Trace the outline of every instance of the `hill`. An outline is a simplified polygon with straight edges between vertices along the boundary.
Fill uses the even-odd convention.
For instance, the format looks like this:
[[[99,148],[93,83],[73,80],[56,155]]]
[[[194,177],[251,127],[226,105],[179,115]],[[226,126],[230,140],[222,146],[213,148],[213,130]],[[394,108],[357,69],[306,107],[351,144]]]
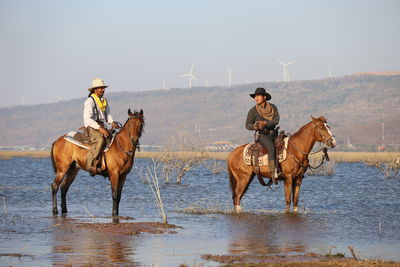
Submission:
[[[254,104],[249,95],[258,87],[265,87],[272,95],[272,102],[278,106],[281,117],[280,128],[293,132],[310,120],[310,115],[326,117],[339,143],[345,143],[349,139],[354,144],[379,144],[381,139],[381,123],[385,121],[385,142],[400,144],[400,75],[352,75],[342,77],[319,80],[283,82],[264,82],[249,84],[235,85],[230,88],[224,87],[197,87],[189,89],[177,89],[136,92],[119,92],[113,93],[111,88],[106,95],[109,101],[114,118],[122,122],[126,121],[128,108],[135,109],[143,108],[146,119],[145,133],[142,138],[142,144],[162,144],[168,136],[183,128],[198,134],[207,141],[231,141],[235,143],[242,143],[252,140],[252,133],[244,129],[244,122],[248,111]],[[23,145],[43,145],[50,144],[58,137],[68,131],[82,126],[83,98],[48,104],[0,108],[0,122],[3,126],[0,130],[0,146]]]

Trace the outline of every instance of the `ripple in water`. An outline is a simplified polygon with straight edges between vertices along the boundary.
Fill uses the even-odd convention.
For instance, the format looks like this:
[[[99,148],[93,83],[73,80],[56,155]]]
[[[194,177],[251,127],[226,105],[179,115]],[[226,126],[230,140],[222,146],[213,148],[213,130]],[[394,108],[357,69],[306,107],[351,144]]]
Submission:
[[[307,252],[328,253],[331,249],[348,254],[347,246],[351,245],[364,257],[376,257],[399,260],[400,234],[400,201],[398,194],[400,187],[399,179],[386,180],[373,168],[360,163],[338,163],[335,175],[306,177],[301,188],[299,213],[284,213],[284,195],[282,186],[275,191],[268,191],[254,180],[242,201],[243,213],[238,215],[232,212],[231,195],[226,171],[215,175],[205,168],[198,168],[190,172],[184,177],[182,185],[160,183],[162,196],[169,222],[184,227],[174,235],[157,235],[143,234],[136,236],[123,236],[119,242],[107,236],[96,235],[92,233],[70,233],[61,221],[61,216],[53,218],[51,212],[51,194],[50,185],[54,177],[50,159],[14,158],[10,160],[0,160],[0,199],[5,198],[7,213],[0,216],[0,250],[4,253],[23,253],[34,256],[17,259],[10,257],[0,257],[0,265],[47,265],[68,263],[71,258],[84,263],[147,265],[162,262],[165,266],[199,262],[201,254],[293,254]],[[80,171],[68,193],[68,218],[109,222],[112,205],[110,183],[102,177],[91,177],[86,173]],[[161,221],[150,187],[133,172],[128,176],[123,190],[119,215],[132,217],[137,221]],[[151,161],[144,159],[136,159],[135,166],[146,167]],[[76,248],[73,244],[79,241],[82,245]]]

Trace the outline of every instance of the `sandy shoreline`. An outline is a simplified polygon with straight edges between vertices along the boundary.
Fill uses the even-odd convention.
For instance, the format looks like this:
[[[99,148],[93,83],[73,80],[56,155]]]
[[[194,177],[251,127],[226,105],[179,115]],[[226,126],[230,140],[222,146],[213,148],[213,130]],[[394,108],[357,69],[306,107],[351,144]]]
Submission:
[[[400,158],[400,152],[328,152],[331,159],[337,162],[358,162],[369,161],[390,162]],[[50,155],[50,151],[0,151],[0,159],[9,159],[13,157],[20,157],[43,158],[48,158]],[[222,160],[226,160],[230,152],[206,152],[202,155],[210,159]],[[163,152],[151,152],[143,151],[141,152],[136,152],[135,158],[157,158],[162,156]],[[185,157],[188,156],[198,155],[198,152],[188,152],[184,153],[176,152],[170,152],[178,157],[183,156]],[[316,158],[320,159],[321,153],[316,155],[312,155],[311,158]]]

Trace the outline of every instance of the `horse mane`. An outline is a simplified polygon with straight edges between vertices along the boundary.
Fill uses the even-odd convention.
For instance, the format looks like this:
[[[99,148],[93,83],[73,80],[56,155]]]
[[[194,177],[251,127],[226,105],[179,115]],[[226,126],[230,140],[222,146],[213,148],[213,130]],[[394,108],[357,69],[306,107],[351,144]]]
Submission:
[[[296,137],[298,135],[302,134],[305,129],[309,127],[309,126],[312,122],[312,121],[304,125],[296,132],[292,135],[292,137]]]
[[[327,123],[327,121],[325,117],[323,116],[321,116],[317,119],[324,123]]]
[[[321,116],[318,118],[314,118],[312,117],[313,120],[310,122],[304,125],[296,132],[292,135],[294,137],[301,134],[305,129],[309,127],[309,126],[314,120],[314,119],[322,122],[323,123],[327,123],[327,119],[326,121],[325,117]]]
[[[143,126],[144,128],[145,121],[144,117],[139,111],[135,110],[133,112],[133,116],[127,119],[134,118],[140,118],[142,120]]]

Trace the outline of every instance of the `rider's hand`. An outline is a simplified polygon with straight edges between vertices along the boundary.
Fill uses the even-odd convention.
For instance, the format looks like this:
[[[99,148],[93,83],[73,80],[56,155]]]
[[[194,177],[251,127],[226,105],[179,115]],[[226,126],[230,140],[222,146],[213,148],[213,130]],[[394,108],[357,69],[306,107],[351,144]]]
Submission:
[[[258,128],[261,129],[265,128],[267,124],[267,121],[259,121],[258,124]]]
[[[254,126],[254,130],[257,130],[255,131],[260,130],[259,127],[259,125],[257,121],[255,124],[254,122],[253,128]]]
[[[109,135],[108,131],[103,127],[100,126],[99,131],[103,137],[108,137]]]
[[[120,128],[119,124],[118,123],[114,121],[113,123],[112,121],[112,129],[116,129]]]

